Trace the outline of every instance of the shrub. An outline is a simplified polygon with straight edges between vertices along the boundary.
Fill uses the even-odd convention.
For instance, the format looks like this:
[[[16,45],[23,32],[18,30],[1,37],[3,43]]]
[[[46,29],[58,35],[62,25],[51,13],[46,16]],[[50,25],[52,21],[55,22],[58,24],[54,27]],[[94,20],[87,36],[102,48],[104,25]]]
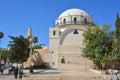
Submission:
[[[47,64],[41,64],[39,65],[33,65],[32,68],[38,69],[39,68],[45,69],[49,68],[45,65]]]

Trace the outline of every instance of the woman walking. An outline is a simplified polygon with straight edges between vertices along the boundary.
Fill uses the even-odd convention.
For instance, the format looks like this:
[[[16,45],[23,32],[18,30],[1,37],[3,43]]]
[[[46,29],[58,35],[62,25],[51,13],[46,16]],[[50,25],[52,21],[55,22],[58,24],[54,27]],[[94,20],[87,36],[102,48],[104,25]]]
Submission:
[[[18,76],[18,66],[14,69],[14,74],[16,80]]]
[[[22,80],[23,70],[22,66],[20,64],[19,71],[19,79]]]

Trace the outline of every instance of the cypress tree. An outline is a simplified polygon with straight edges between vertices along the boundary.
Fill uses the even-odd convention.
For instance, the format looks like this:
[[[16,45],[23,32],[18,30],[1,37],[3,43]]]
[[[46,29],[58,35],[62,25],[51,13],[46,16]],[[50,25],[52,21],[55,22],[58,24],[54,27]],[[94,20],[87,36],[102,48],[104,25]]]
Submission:
[[[116,28],[115,31],[116,43],[116,48],[117,60],[120,60],[119,57],[120,59],[120,20],[118,12],[116,16],[115,27]]]
[[[119,14],[117,12],[115,24],[116,30],[116,39],[119,40],[120,40],[120,21]]]
[[[5,37],[4,36],[4,33],[2,32],[0,32],[0,44],[1,42],[1,38]]]

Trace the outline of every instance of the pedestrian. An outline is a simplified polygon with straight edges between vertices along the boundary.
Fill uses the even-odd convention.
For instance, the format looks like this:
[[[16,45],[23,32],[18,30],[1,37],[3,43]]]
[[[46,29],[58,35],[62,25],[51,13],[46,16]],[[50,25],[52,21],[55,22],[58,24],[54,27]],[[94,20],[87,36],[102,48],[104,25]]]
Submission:
[[[19,79],[22,80],[22,73],[23,75],[22,71],[19,71]]]
[[[115,73],[114,76],[114,80],[119,80],[118,75],[117,77],[117,73]]]
[[[14,75],[15,68],[17,67],[13,66],[12,68],[12,72]]]
[[[33,69],[30,65],[30,73],[33,73]]]
[[[12,68],[11,64],[8,68],[9,72],[9,74],[12,74]]]
[[[18,76],[18,66],[16,66],[14,70],[14,76],[16,80]]]
[[[19,71],[19,79],[22,80],[23,70],[22,66],[20,64]]]
[[[1,66],[1,74],[3,74],[4,68],[4,66]]]

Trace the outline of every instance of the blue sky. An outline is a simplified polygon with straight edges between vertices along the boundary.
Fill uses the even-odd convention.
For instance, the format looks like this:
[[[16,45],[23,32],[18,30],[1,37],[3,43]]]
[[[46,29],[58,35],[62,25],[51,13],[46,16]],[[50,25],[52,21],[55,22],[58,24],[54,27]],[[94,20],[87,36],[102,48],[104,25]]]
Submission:
[[[68,9],[74,8],[78,8],[83,10],[85,11],[93,18],[94,22],[100,26],[104,25],[105,24],[109,24],[111,27],[111,29],[114,29],[114,24],[116,17],[116,13],[118,12],[120,16],[120,0],[0,0],[0,32],[3,32],[4,34],[4,38],[1,39],[1,42],[0,47],[5,48],[7,48],[7,46],[10,40],[11,40],[8,36],[8,35],[15,36],[24,35],[22,36],[26,37],[27,31],[30,25],[33,31],[33,36],[37,36],[39,39],[38,43],[41,44],[45,44],[47,47],[49,44],[49,28],[54,26],[54,22],[61,13]]]

